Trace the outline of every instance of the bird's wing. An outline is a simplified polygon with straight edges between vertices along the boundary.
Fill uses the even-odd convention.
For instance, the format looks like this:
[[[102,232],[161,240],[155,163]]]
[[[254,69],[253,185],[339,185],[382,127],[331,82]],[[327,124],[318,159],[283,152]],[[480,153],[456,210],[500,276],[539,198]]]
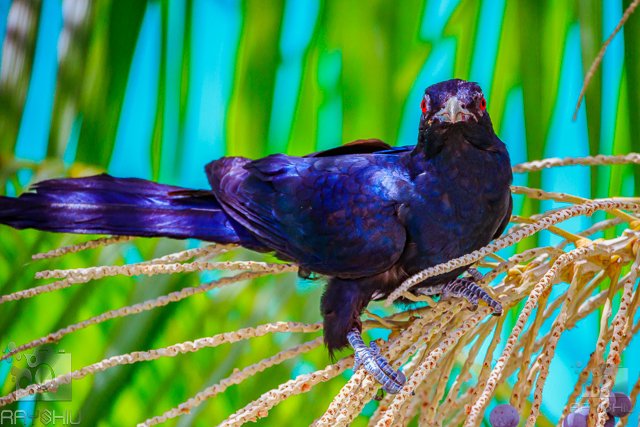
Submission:
[[[316,152],[308,155],[305,157],[326,157],[357,154],[378,153],[383,153],[388,154],[395,153],[399,153],[412,150],[415,146],[393,147],[386,143],[378,139],[364,139],[362,140],[356,140],[341,146],[322,151]]]
[[[228,214],[249,230],[263,243],[283,258],[295,261],[309,270],[340,277],[360,277],[373,275],[389,269],[399,258],[405,246],[405,228],[398,217],[399,197],[408,192],[409,180],[403,173],[397,156],[358,155],[322,157],[292,157],[284,155],[274,155],[256,161],[240,158],[223,158],[207,165],[207,173],[214,192]]]
[[[513,206],[513,200],[511,195],[509,195],[509,200],[507,209],[501,223],[500,224],[493,237],[492,236],[492,240],[497,238],[500,237],[508,225],[511,219],[511,217]]]

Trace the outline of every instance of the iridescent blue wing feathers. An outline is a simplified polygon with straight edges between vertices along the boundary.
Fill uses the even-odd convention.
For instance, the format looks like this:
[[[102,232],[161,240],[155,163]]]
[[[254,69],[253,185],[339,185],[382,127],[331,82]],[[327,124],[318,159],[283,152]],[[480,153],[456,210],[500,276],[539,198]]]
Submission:
[[[401,201],[393,187],[407,185],[400,160],[395,156],[355,154],[329,157],[295,157],[276,155],[255,161],[238,158],[226,158],[210,163],[206,169],[213,190],[224,208],[231,216],[282,257],[295,260],[307,269],[329,275],[345,277],[361,277],[379,273],[387,269],[399,258],[405,244],[405,231],[397,214]]]

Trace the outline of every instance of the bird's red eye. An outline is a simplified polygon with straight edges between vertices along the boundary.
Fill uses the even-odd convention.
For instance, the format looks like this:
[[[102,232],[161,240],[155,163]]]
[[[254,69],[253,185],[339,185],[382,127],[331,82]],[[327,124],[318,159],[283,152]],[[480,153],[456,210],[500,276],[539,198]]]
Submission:
[[[486,100],[483,96],[480,101],[480,109],[482,110],[486,110]]]
[[[428,110],[427,100],[424,97],[421,102],[421,109],[423,114],[426,114]]]

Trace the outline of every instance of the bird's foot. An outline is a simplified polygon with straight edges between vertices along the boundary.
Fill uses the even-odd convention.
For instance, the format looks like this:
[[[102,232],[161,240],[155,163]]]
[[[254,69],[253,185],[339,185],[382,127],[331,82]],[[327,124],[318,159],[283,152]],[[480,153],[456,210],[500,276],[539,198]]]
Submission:
[[[361,366],[375,378],[381,385],[383,390],[391,394],[397,394],[402,388],[406,381],[406,377],[400,370],[396,371],[382,355],[376,343],[372,341],[368,348],[363,340],[359,330],[354,329],[347,333],[347,339],[354,350],[355,361],[354,370],[356,370]]]
[[[443,289],[442,297],[446,298],[453,297],[464,298],[472,304],[472,310],[477,309],[479,300],[484,301],[493,311],[493,315],[501,315],[503,310],[501,303],[494,299],[481,287],[473,279],[463,278],[459,278],[446,283]]]
[[[482,277],[484,277],[480,271],[475,268],[471,267],[473,268],[469,268],[466,272],[470,277],[470,279],[476,282],[478,282],[484,278]]]
[[[477,309],[480,300],[484,301],[493,311],[493,315],[501,315],[503,310],[501,303],[494,299],[479,285],[475,282],[482,279],[482,275],[477,269],[469,269],[468,273],[471,277],[458,278],[447,283],[423,288],[419,291],[425,295],[435,295],[439,294],[442,298],[447,298],[454,297],[463,298],[472,304],[472,310]]]

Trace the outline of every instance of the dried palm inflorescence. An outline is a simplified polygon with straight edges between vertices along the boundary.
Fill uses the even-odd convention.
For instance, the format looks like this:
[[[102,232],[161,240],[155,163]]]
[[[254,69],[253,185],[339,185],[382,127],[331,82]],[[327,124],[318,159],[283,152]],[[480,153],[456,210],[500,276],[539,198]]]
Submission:
[[[566,417],[574,404],[589,403],[593,425],[604,425],[607,407],[622,355],[640,325],[633,322],[640,297],[636,284],[640,265],[640,198],[609,198],[596,200],[524,187],[513,187],[513,193],[535,199],[565,202],[567,206],[527,218],[513,216],[514,226],[503,236],[482,249],[417,274],[390,296],[387,305],[400,296],[424,302],[428,305],[381,318],[371,315],[364,328],[380,327],[392,330],[388,341],[379,343],[384,355],[409,378],[400,394],[384,396],[370,420],[370,425],[403,425],[417,417],[422,425],[480,425],[487,406],[504,380],[517,372],[517,380],[511,389],[510,402],[531,427],[536,424],[543,399],[542,392],[559,338],[593,312],[600,312],[600,332],[589,361],[579,376],[562,416]],[[0,297],[0,303],[27,298],[113,275],[148,275],[215,270],[238,271],[233,275],[130,306],[111,310],[12,349],[2,356],[2,360],[46,343],[52,343],[80,329],[115,318],[150,310],[215,288],[262,276],[296,271],[295,265],[249,261],[214,262],[210,259],[233,246],[210,245],[131,265],[43,271],[36,277],[60,279],[55,282]],[[0,408],[30,394],[55,390],[62,384],[117,366],[168,357],[277,332],[309,333],[319,331],[322,325],[280,322],[219,334],[157,349],[114,356],[40,384],[31,385],[0,398]],[[406,291],[425,279],[470,263],[487,270],[482,282],[517,319],[505,342],[500,343],[507,314],[495,318],[487,306],[471,312],[462,300],[434,302],[431,298],[414,296]],[[354,365],[352,355],[320,370],[288,380],[230,416],[221,424],[238,425],[267,416],[271,408],[293,395],[312,391],[316,384],[330,380]],[[232,385],[323,344],[319,337],[247,366],[163,414],[144,421],[139,425],[152,426],[187,413]],[[317,420],[316,425],[347,425],[355,418],[380,387],[363,369],[355,372]],[[515,166],[515,173],[534,172],[546,168],[569,165],[595,165],[640,163],[640,154],[621,156],[599,156],[575,159],[549,159]],[[564,238],[560,245],[527,249],[505,260],[495,253],[545,229]],[[612,216],[575,235],[558,226],[571,217],[589,215],[602,210]],[[120,242],[128,238],[106,238],[33,256],[37,259],[50,258],[86,249]],[[624,230],[612,239],[593,239],[592,235],[605,230]],[[561,283],[569,284],[565,291],[551,298],[551,288]],[[629,393],[634,403],[640,389],[640,379]],[[621,297],[617,310],[612,300]],[[542,327],[549,320],[551,328]]]

